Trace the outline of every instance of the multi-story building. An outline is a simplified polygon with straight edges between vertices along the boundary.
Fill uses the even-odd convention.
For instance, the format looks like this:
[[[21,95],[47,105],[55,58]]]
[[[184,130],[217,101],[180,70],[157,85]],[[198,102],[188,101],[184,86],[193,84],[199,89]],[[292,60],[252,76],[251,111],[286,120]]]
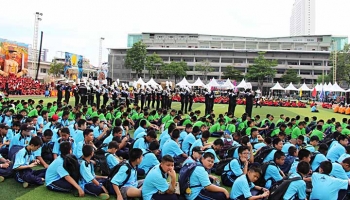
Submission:
[[[209,60],[211,66],[214,70],[208,74],[208,79],[211,78],[221,79],[225,70],[226,66],[231,65],[242,72],[243,74],[247,73],[248,66],[254,63],[254,58],[258,57],[258,52],[262,51],[266,51],[265,58],[277,60],[278,64],[276,67],[277,72],[276,76],[266,81],[268,86],[277,81],[281,81],[280,79],[287,69],[291,68],[296,69],[305,84],[314,84],[320,74],[328,74],[332,65],[329,60],[330,54],[334,46],[339,50],[342,49],[349,39],[344,36],[320,35],[288,37],[263,38],[193,34],[167,33],[143,33],[138,35],[134,34],[130,35],[128,40],[133,37],[132,41],[136,42],[142,40],[146,45],[149,54],[157,53],[162,58],[165,63],[169,63],[173,61],[185,61],[188,65],[187,78],[189,82],[194,81],[199,77],[203,80],[204,76],[200,71],[196,71],[195,66],[205,60]],[[118,78],[122,81],[132,81],[137,79],[135,71],[125,68],[125,60],[127,48],[110,48],[108,61],[109,65],[109,76],[114,80]],[[146,69],[141,72],[146,81],[150,78]],[[173,80],[173,77],[168,78]],[[136,39],[141,37],[143,39]],[[159,77],[164,78],[160,75]]]
[[[293,6],[292,13],[290,19],[290,34],[291,36],[310,35],[314,35],[315,33],[315,0],[295,0],[295,2]]]

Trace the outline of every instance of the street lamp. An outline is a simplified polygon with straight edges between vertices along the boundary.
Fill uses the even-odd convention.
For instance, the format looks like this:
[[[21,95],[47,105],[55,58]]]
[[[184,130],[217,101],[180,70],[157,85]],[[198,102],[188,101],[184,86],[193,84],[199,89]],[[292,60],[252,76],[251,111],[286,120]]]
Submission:
[[[32,66],[33,76],[31,77],[35,77],[35,69],[37,57],[37,47],[38,39],[39,25],[39,21],[43,20],[42,19],[43,13],[37,12],[35,14],[34,31],[33,39],[32,50]],[[41,56],[39,55],[38,55],[39,57]]]

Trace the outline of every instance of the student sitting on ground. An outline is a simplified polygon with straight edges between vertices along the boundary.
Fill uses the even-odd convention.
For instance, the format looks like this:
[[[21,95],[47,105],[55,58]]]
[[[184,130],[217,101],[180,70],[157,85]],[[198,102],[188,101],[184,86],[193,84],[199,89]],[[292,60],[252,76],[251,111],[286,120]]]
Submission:
[[[275,152],[273,162],[274,164],[269,165],[266,170],[266,172],[264,178],[266,182],[265,187],[269,189],[273,184],[282,180],[285,176],[278,166],[283,165],[285,160],[285,154],[281,151],[279,150]]]
[[[265,198],[269,196],[269,192],[268,190],[264,188],[259,186],[255,186],[254,183],[255,182],[259,179],[262,174],[261,169],[257,167],[253,166],[249,168],[249,170],[246,175],[242,175],[236,179],[235,184],[233,184],[230,194],[230,199],[248,199],[250,200],[261,199]],[[259,191],[263,191],[263,194],[253,196],[251,192],[252,188]]]
[[[319,171],[321,173],[314,172],[312,175],[312,190],[311,194],[310,199],[323,199],[332,200],[341,199],[345,199],[345,198],[347,194],[347,190],[350,184],[350,179],[346,180],[344,180],[332,177],[330,174],[332,170],[332,163],[329,161],[324,161],[320,164]]]
[[[337,161],[339,163],[340,163],[345,159],[349,157],[350,157],[350,145],[348,145],[344,148],[346,149],[346,153],[342,154]]]
[[[295,195],[297,195],[298,199],[306,199],[306,183],[302,180],[306,177],[310,170],[310,166],[308,162],[304,161],[302,161],[298,163],[297,167],[296,172],[290,175],[289,178],[289,179],[299,177],[300,179],[301,180],[296,180],[290,183],[290,184],[283,197],[284,200],[287,200],[295,198]]]
[[[94,150],[93,146],[89,145],[84,145],[82,149],[83,155],[82,154],[82,159],[80,165],[80,172],[81,176],[79,182],[80,187],[85,190],[84,191],[84,192],[91,195],[98,196],[102,199],[109,199],[108,191],[106,189],[103,185],[107,182],[107,177],[100,176],[96,176],[94,172],[94,165],[91,161],[91,157],[92,158],[94,154]],[[92,136],[93,138],[93,133]]]
[[[149,130],[147,133],[147,135],[140,138],[136,139],[134,143],[133,148],[138,148],[144,150],[148,149],[149,148],[149,144],[157,139],[157,135],[155,131],[153,130]]]
[[[300,150],[299,150],[298,154],[298,158],[294,160],[294,161],[289,172],[290,173],[297,173],[297,167],[300,161],[304,161],[308,163],[309,163],[311,159],[311,155],[310,151],[309,151],[306,149],[302,149]]]
[[[177,129],[176,129],[172,131],[171,139],[168,139],[167,143],[166,141],[165,143],[162,150],[162,156],[169,155],[173,157],[175,161],[175,166],[176,166],[184,161],[189,156],[183,152],[180,148],[178,142],[177,142],[179,137],[180,131]]]
[[[311,138],[310,136],[310,141],[308,145],[306,145],[305,149],[309,150],[311,153],[315,152],[316,147],[317,148],[319,141],[319,140],[318,136],[312,136]]]
[[[34,130],[34,127],[29,126],[28,124],[24,123],[25,124],[21,124],[20,131],[20,133],[16,134],[12,139],[10,143],[8,156],[10,160],[12,160],[14,155],[21,149],[26,146],[27,146],[31,139],[31,133],[30,131]]]
[[[343,135],[339,135],[337,140],[338,142],[339,143],[335,143],[329,150],[326,157],[332,162],[334,162],[338,160],[340,156],[346,152],[345,150],[345,146],[348,145],[348,140],[347,136]]]
[[[69,142],[71,144],[72,152],[76,149],[76,143],[72,137],[70,136],[70,132],[68,128],[62,128],[60,131],[60,133],[61,137],[60,137],[54,142],[53,151],[53,158],[56,159],[60,154],[60,143],[65,142]]]
[[[116,155],[116,153],[119,147],[118,143],[116,141],[112,141],[108,144],[108,148],[106,153],[105,153],[107,164],[110,170],[112,170],[115,166],[119,164],[120,160],[119,159]]]
[[[191,147],[196,140],[196,136],[200,134],[200,128],[198,126],[194,126],[192,130],[192,133],[189,133],[184,139],[182,143],[181,148],[188,156],[189,154],[190,156],[191,152],[189,152]]]
[[[184,161],[183,166],[187,164],[193,163],[197,162],[198,163],[200,162],[200,158],[201,158],[204,152],[205,151],[202,151],[201,147],[197,146],[198,147],[194,147],[192,150],[191,156],[190,156]]]
[[[176,193],[175,195],[176,177],[176,173],[174,169],[174,161],[172,157],[168,155],[162,157],[161,163],[153,167],[149,172],[144,180],[142,190],[142,194],[143,200],[178,200]],[[168,177],[170,177],[170,185],[167,181]]]
[[[221,176],[221,178],[223,185],[230,187],[231,187],[236,179],[243,174],[247,174],[249,161],[248,160],[248,159],[250,152],[248,147],[246,146],[240,146],[238,149],[239,159],[234,159],[227,164],[224,169],[224,173]]]
[[[24,188],[26,188],[30,185],[28,184],[43,185],[45,181],[45,178],[44,180],[46,169],[35,170],[31,169],[39,164],[40,164],[39,161],[34,158],[34,154],[33,153],[41,147],[41,140],[38,136],[34,136],[30,141],[28,145],[17,152],[13,166],[13,170],[15,170],[15,180],[20,183],[22,183]]]
[[[10,160],[3,158],[1,154],[0,155],[0,182],[3,182],[5,178],[10,177],[12,174],[12,167],[10,166],[11,164]]]
[[[209,131],[205,131],[201,133],[203,134],[201,135],[202,137],[196,140],[192,145],[189,152],[192,152],[192,149],[197,146],[199,146],[203,149],[207,148],[211,146],[211,143],[207,143],[210,136],[210,132]]]
[[[158,141],[154,141],[150,143],[148,149],[143,149],[143,157],[142,161],[138,167],[138,174],[140,177],[140,173],[143,175],[148,173],[150,169],[159,164],[159,160],[157,159],[157,155],[158,157],[160,153],[159,148],[159,143]]]
[[[281,139],[278,138],[274,138],[272,143],[274,148],[265,158],[263,161],[264,162],[268,162],[273,160],[274,159],[274,155],[276,151],[282,150],[283,146],[283,141],[282,143]]]
[[[332,163],[332,170],[330,174],[332,176],[336,178],[342,179],[343,180],[347,180],[349,179],[350,163],[350,158],[347,158],[342,161],[343,162],[337,163],[338,162]]]
[[[64,167],[64,159],[65,159],[67,155],[71,154],[72,149],[71,147],[71,143],[69,142],[61,142],[60,145],[60,149],[61,155],[56,158],[49,166],[47,170],[45,175],[46,185],[47,189],[54,191],[63,192],[70,192],[74,189],[76,189],[77,190],[80,197],[84,196],[84,191],[72,177],[69,173]]]
[[[311,112],[319,112],[317,108],[317,106],[318,105],[314,104],[311,109]]]
[[[292,165],[293,164],[295,159],[296,159],[298,155],[298,151],[295,146],[290,146],[288,151],[288,155],[287,153],[286,156],[284,164],[280,166],[281,171],[282,170],[284,174],[288,174]]]
[[[83,155],[83,151],[82,151],[84,146],[88,145],[92,146],[95,151],[97,149],[94,144],[93,141],[94,138],[93,131],[92,129],[86,129],[83,131],[84,139],[84,140],[78,143],[74,152],[74,154],[79,160]]]
[[[125,162],[120,168],[118,172],[112,177],[111,184],[112,187],[110,188],[109,189],[110,194],[117,195],[118,200],[120,199],[124,199],[125,200],[129,198],[139,198],[142,196],[140,187],[141,187],[143,181],[137,181],[137,169],[136,171],[137,165],[139,165],[142,161],[143,157],[143,153],[141,149],[135,148],[129,151],[129,161]]]
[[[210,182],[209,176],[204,175],[209,173],[206,170],[210,171],[214,164],[214,160],[215,156],[211,153],[207,152],[202,155],[201,162],[202,166],[197,166],[194,170],[190,177],[189,181],[189,185],[198,185],[200,186],[191,188],[191,193],[185,195],[187,200],[202,199],[206,199],[225,200],[229,198],[229,194],[227,190],[221,187],[219,187],[215,185]]]
[[[43,135],[41,138],[42,142],[42,146],[36,151],[34,153],[35,156],[39,161],[44,168],[48,168],[48,163],[51,163],[53,160],[53,154],[52,152],[53,148],[53,144],[51,141],[53,133],[50,129],[46,129],[48,130],[45,130]]]

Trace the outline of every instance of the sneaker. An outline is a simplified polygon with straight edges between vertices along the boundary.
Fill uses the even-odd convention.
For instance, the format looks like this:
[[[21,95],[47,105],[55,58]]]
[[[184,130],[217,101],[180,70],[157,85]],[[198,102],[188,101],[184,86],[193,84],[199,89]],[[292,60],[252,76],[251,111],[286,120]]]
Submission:
[[[3,182],[5,179],[3,176],[0,176],[0,182]]]
[[[22,186],[23,184],[23,188],[27,188],[29,185],[29,183],[27,182],[23,182]]]
[[[105,200],[109,199],[109,195],[106,193],[101,193],[99,196],[99,198]]]

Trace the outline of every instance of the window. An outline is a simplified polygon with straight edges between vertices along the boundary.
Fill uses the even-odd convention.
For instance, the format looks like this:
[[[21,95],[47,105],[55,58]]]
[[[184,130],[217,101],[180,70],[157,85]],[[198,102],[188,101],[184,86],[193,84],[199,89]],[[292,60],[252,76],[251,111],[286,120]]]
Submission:
[[[40,68],[40,73],[47,73],[48,70],[45,68]]]

